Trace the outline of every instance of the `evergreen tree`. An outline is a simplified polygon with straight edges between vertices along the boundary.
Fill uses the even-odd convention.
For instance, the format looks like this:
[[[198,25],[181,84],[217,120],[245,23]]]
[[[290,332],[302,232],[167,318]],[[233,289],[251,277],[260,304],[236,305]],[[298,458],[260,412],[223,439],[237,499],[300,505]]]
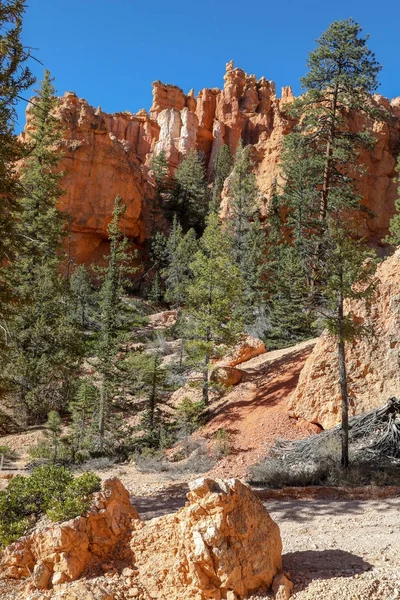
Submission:
[[[86,265],[79,265],[73,272],[70,281],[70,288],[75,305],[77,319],[82,329],[83,330],[87,328],[89,324],[89,315],[94,306],[94,291]]]
[[[397,163],[397,171],[398,175],[397,179],[398,187],[398,197],[395,202],[395,207],[396,211],[392,218],[390,222],[390,231],[389,235],[385,239],[386,243],[390,244],[391,246],[396,247],[400,245],[400,154]]]
[[[359,129],[353,131],[348,124],[348,118],[350,114],[365,115],[382,119],[385,115],[381,109],[376,108],[371,100],[371,95],[378,87],[377,77],[381,68],[366,44],[368,38],[362,38],[360,25],[349,19],[332,23],[317,41],[317,48],[310,53],[307,65],[310,71],[301,80],[305,93],[292,105],[292,113],[300,119],[297,129],[313,147],[316,155],[323,157],[321,174],[318,212],[320,221],[324,222],[328,213],[339,204],[359,209],[358,199],[352,194],[346,194],[348,177],[354,178],[357,171],[355,157],[359,148],[371,148],[375,140],[368,131]]]
[[[60,439],[62,430],[61,427],[62,421],[60,416],[57,411],[49,411],[48,418],[46,424],[45,424],[48,430],[47,434],[50,438],[52,451],[52,459],[53,463],[56,463],[58,458],[58,451],[60,443]]]
[[[357,165],[359,149],[372,147],[374,139],[366,130],[349,127],[349,117],[354,113],[380,119],[385,115],[373,105],[370,95],[377,87],[377,77],[380,67],[361,36],[361,28],[351,20],[334,22],[317,42],[317,48],[309,55],[309,73],[301,80],[306,93],[293,104],[292,112],[298,119],[297,130],[286,138],[282,169],[286,184],[283,196],[283,208],[287,213],[285,226],[289,231],[285,235],[291,239],[304,272],[309,273],[310,297],[316,309],[322,311],[327,304],[331,309],[324,315],[329,328],[337,340],[339,375],[342,399],[342,463],[345,468],[348,464],[348,399],[345,354],[345,342],[360,335],[360,331],[352,327],[344,311],[344,299],[352,297],[355,289],[359,297],[369,297],[372,289],[368,262],[363,244],[351,241],[357,235],[357,224],[361,216],[365,213],[357,193],[357,177],[363,169]],[[368,266],[366,274],[363,264]]]
[[[186,229],[192,227],[199,233],[203,232],[205,219],[208,211],[208,197],[204,161],[202,155],[194,150],[190,150],[183,160],[177,168],[175,174],[175,179],[177,183],[176,197],[178,209],[182,216],[182,221]]]
[[[140,444],[149,447],[159,448],[163,445],[171,420],[171,411],[168,406],[168,401],[172,388],[170,383],[168,369],[161,362],[160,352],[156,349],[149,353],[140,352],[131,354],[128,358],[120,367],[123,374],[125,388],[137,398],[145,401],[141,414],[140,428],[144,433],[144,437],[140,439]]]
[[[97,444],[99,452],[103,453],[106,449],[106,434],[109,433],[112,419],[111,410],[111,402],[115,380],[115,356],[118,350],[121,339],[121,327],[124,311],[124,307],[122,297],[124,286],[127,276],[136,270],[130,266],[132,258],[128,251],[129,244],[127,239],[120,231],[120,220],[126,209],[121,196],[116,195],[112,219],[108,227],[110,247],[110,253],[108,257],[108,265],[105,270],[104,277],[99,296],[100,320],[100,330],[97,349],[101,379],[98,408],[97,433]]]
[[[148,276],[150,275],[152,279],[152,285],[149,294],[149,298],[155,302],[159,302],[163,299],[164,293],[164,283],[162,274],[167,262],[167,248],[166,250],[167,241],[163,232],[156,232],[151,241],[151,246],[149,258],[149,268],[146,274]]]
[[[90,457],[91,452],[95,451],[94,436],[96,424],[95,422],[96,410],[99,403],[99,392],[96,386],[88,380],[84,378],[79,385],[75,398],[70,403],[68,408],[71,415],[71,432],[69,438],[73,462],[79,461]]]
[[[234,343],[242,330],[242,321],[240,309],[243,293],[243,287],[239,270],[232,258],[232,245],[231,238],[222,230],[218,216],[212,212],[207,219],[207,226],[200,241],[200,248],[196,253],[190,267],[193,274],[192,280],[187,289],[187,308],[186,315],[188,332],[187,336],[189,349],[192,355],[202,366],[203,379],[202,390],[203,400],[206,405],[209,400],[209,368],[210,360],[218,344],[227,343]]]
[[[26,63],[30,55],[21,42],[22,22],[25,10],[25,0],[3,0],[0,9],[0,196],[1,200],[0,205],[0,360],[5,361],[4,353],[8,342],[7,309],[12,301],[10,285],[3,268],[4,262],[12,259],[15,247],[18,243],[14,235],[15,231],[15,213],[18,198],[22,192],[15,166],[16,162],[24,156],[25,150],[24,146],[15,134],[14,125],[16,118],[15,107],[21,94],[34,83],[34,79]]]
[[[236,154],[233,170],[229,181],[230,213],[227,227],[232,239],[232,246],[233,258],[238,268],[243,281],[243,289],[242,306],[244,323],[249,327],[253,325],[262,309],[264,302],[263,278],[265,259],[265,235],[258,218],[258,208],[256,203],[258,192],[250,158],[250,147],[244,147],[240,141]]]
[[[233,158],[228,146],[225,143],[218,151],[216,155],[212,169],[212,179],[213,183],[212,192],[212,198],[210,208],[212,210],[218,212],[219,210],[221,199],[221,195],[225,181],[231,173],[233,165]]]
[[[185,302],[187,287],[191,279],[191,275],[190,264],[197,249],[197,241],[195,233],[192,228],[184,235],[180,224],[175,214],[166,246],[167,261],[167,265],[163,272],[166,287],[165,300],[174,306],[181,310]]]
[[[153,154],[150,163],[150,167],[153,172],[154,178],[156,182],[159,195],[165,190],[166,184],[168,180],[169,174],[169,168],[164,149],[157,154]]]
[[[376,261],[373,253],[366,245],[364,240],[357,240],[353,239],[354,231],[350,224],[348,214],[342,210],[335,213],[329,217],[325,242],[324,263],[321,267],[322,272],[320,278],[319,293],[322,300],[319,304],[318,309],[322,314],[328,331],[336,340],[342,409],[341,421],[342,433],[342,453],[341,462],[343,467],[347,468],[349,464],[348,429],[348,416],[349,408],[347,374],[345,349],[346,343],[353,342],[363,336],[370,333],[363,324],[354,319],[352,314],[345,310],[345,301],[360,300],[368,304],[375,294],[376,282],[374,276],[376,269]]]
[[[5,370],[13,392],[19,401],[34,418],[41,419],[52,409],[65,410],[79,362],[81,352],[80,335],[69,310],[70,298],[67,283],[60,273],[63,259],[62,244],[65,233],[65,216],[57,209],[57,204],[63,193],[59,183],[62,174],[56,172],[60,158],[55,149],[61,138],[61,133],[52,113],[56,100],[49,73],[47,71],[31,112],[32,136],[31,151],[22,169],[21,180],[25,195],[20,199],[16,230],[19,246],[7,268],[7,275],[12,285],[15,300],[13,313],[9,319],[10,341],[10,360]]]

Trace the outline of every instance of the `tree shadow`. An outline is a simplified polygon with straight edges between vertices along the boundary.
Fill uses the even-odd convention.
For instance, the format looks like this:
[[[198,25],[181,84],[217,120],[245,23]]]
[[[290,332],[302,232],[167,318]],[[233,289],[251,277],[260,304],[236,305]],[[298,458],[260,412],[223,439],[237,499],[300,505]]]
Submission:
[[[393,498],[388,502],[381,498],[378,500],[355,499],[349,500],[333,500],[332,498],[327,500],[304,499],[269,501],[262,500],[267,509],[278,522],[286,521],[305,522],[314,520],[316,517],[326,515],[330,516],[351,515],[355,515],[362,514],[365,510],[366,503],[371,507],[381,510],[385,510],[382,505],[392,508],[398,506],[400,511],[400,500]],[[258,490],[254,492],[262,499],[262,495]]]
[[[358,574],[371,570],[373,566],[361,557],[346,551],[338,549],[327,549],[325,550],[310,550],[290,552],[283,555],[283,570],[290,572],[293,580],[295,592],[301,591],[307,588],[310,583],[316,579],[330,579],[338,577],[353,577]]]
[[[141,519],[146,521],[153,518],[162,516],[173,513],[185,506],[186,501],[186,495],[189,490],[187,483],[172,486],[160,491],[154,496],[131,496],[131,502],[138,512]]]

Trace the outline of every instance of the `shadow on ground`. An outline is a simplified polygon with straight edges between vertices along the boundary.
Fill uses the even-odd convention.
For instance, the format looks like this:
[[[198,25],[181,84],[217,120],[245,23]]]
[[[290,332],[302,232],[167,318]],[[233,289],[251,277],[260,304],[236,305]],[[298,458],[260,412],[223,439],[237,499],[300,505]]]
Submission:
[[[283,555],[283,570],[288,571],[292,574],[295,590],[297,592],[306,589],[311,582],[316,579],[331,579],[337,577],[353,577],[358,574],[371,570],[373,566],[361,557],[346,551],[338,549],[328,549],[320,551],[314,550],[310,550],[291,552]]]
[[[159,491],[156,496],[132,496],[131,501],[137,510],[141,519],[146,520],[166,515],[175,512],[184,506],[186,501],[186,494],[189,490],[187,484],[180,484],[175,486],[171,486],[167,489]]]

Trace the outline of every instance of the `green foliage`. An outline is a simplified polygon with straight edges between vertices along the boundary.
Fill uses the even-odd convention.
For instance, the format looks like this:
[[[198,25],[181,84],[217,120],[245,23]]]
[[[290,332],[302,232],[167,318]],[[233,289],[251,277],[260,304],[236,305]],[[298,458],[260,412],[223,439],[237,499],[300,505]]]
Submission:
[[[95,292],[87,269],[85,265],[79,265],[74,270],[70,279],[70,289],[78,322],[83,330],[87,329],[93,321],[95,312],[96,303]]]
[[[310,292],[308,284],[308,273],[304,271],[304,266],[301,261],[295,247],[289,244],[279,244],[270,246],[269,253],[269,268],[272,275],[269,281],[269,293],[267,309],[268,326],[264,336],[267,347],[272,349],[290,346],[309,338],[314,334],[313,325],[315,317],[310,301]]]
[[[182,221],[186,229],[192,227],[198,232],[201,232],[204,228],[205,218],[208,211],[208,199],[207,186],[205,172],[204,160],[201,154],[194,150],[190,150],[176,170],[175,175],[175,179],[177,183],[176,198],[178,209],[182,216]]]
[[[158,448],[169,445],[168,440],[171,421],[171,412],[168,406],[168,401],[172,388],[169,378],[169,372],[161,363],[160,353],[156,350],[151,354],[140,352],[132,353],[119,367],[123,374],[124,388],[137,397],[145,400],[141,415],[140,430],[145,433],[137,441],[143,446]]]
[[[299,120],[294,132],[286,136],[281,164],[284,186],[275,206],[282,225],[275,219],[280,231],[275,237],[284,246],[290,246],[291,261],[287,262],[285,276],[289,278],[293,267],[297,264],[307,286],[300,289],[300,296],[308,297],[308,302],[302,307],[300,303],[291,304],[298,315],[307,314],[307,304],[320,314],[337,343],[339,378],[342,400],[342,465],[348,465],[348,398],[345,351],[345,342],[356,339],[365,332],[345,310],[345,299],[370,300],[374,292],[373,274],[375,265],[363,241],[357,241],[358,227],[366,212],[357,193],[357,179],[363,171],[357,163],[360,149],[371,149],[375,138],[363,129],[350,127],[349,116],[355,113],[381,120],[386,117],[385,111],[374,107],[370,95],[377,87],[377,77],[380,67],[361,36],[361,28],[351,20],[333,22],[317,42],[317,47],[310,55],[308,63],[309,71],[302,81],[305,93],[291,105],[290,112]],[[273,280],[281,266],[275,260],[275,268],[270,275]],[[287,300],[280,298],[287,314]],[[295,291],[299,281],[296,277],[293,282]]]
[[[71,415],[71,432],[69,438],[72,456],[74,462],[80,462],[85,459],[88,459],[95,448],[94,437],[95,421],[95,413],[99,400],[99,390],[89,380],[83,379],[80,383],[75,399],[71,401],[68,407]]]
[[[25,91],[34,83],[34,79],[26,63],[30,56],[30,51],[23,44],[21,39],[22,29],[22,21],[25,10],[25,0],[3,0],[1,4],[0,17],[0,195],[1,199],[0,206],[0,360],[4,362],[7,341],[9,331],[7,323],[8,309],[12,304],[12,286],[3,268],[5,262],[9,260],[18,249],[21,241],[16,234],[15,230],[17,223],[15,214],[22,191],[15,165],[24,155],[27,149],[15,133],[14,126],[16,119],[16,112],[15,108],[21,94]],[[3,377],[0,373],[0,385]]]
[[[92,493],[100,488],[100,478],[92,473],[86,473],[75,479],[70,471],[64,467],[50,465],[36,468],[30,477],[17,476],[10,481],[6,490],[0,492],[0,545],[5,546],[24,534],[42,514],[46,514],[54,520],[64,520],[83,514],[90,506]]]
[[[79,365],[82,347],[78,328],[69,308],[70,297],[67,283],[60,273],[64,257],[61,250],[65,232],[65,217],[56,207],[63,192],[59,184],[62,174],[57,169],[60,157],[55,150],[61,139],[59,126],[52,113],[57,101],[49,72],[45,70],[45,76],[31,112],[32,137],[30,153],[21,171],[21,180],[25,194],[19,201],[19,211],[16,225],[20,243],[13,260],[7,266],[7,276],[13,287],[14,298],[13,311],[8,320],[9,342],[9,359],[5,372],[11,392],[22,407],[36,420],[43,420],[50,410],[65,410],[71,391],[71,387]]]
[[[231,173],[233,165],[233,158],[228,146],[225,144],[217,151],[212,168],[212,181],[213,179],[212,196],[210,209],[218,213],[221,200],[221,195],[225,181]]]
[[[181,308],[185,302],[187,288],[191,280],[192,276],[190,268],[190,263],[197,249],[197,241],[195,233],[192,228],[184,235],[181,227],[175,215],[166,246],[166,259],[167,265],[163,271],[166,289],[165,300],[174,306]]]
[[[0,456],[3,455],[6,459],[10,459],[12,460],[18,457],[16,451],[11,448],[7,445],[0,445]]]
[[[243,290],[242,281],[239,270],[232,259],[232,249],[231,238],[222,230],[218,216],[212,212],[207,219],[207,226],[200,241],[199,249],[196,253],[190,266],[193,276],[187,290],[187,307],[185,314],[187,347],[192,357],[197,363],[202,365],[203,377],[203,401],[208,404],[208,372],[210,359],[215,348],[218,344],[225,343],[230,344],[236,341],[242,329],[242,318],[240,311]]]
[[[220,428],[215,432],[214,437],[214,443],[217,454],[220,457],[227,456],[232,453],[232,446],[229,432],[225,428]]]
[[[396,211],[392,218],[390,222],[390,234],[386,237],[384,241],[394,247],[400,246],[400,154],[397,162],[397,171],[398,175],[397,179],[398,187],[398,197],[395,202]]]
[[[167,241],[165,235],[161,232],[156,232],[151,241],[149,257],[149,266],[148,273],[146,273],[152,277],[152,284],[148,295],[149,299],[157,303],[163,300],[164,292],[164,285],[162,273],[167,263]]]
[[[228,223],[228,230],[232,239],[232,256],[239,270],[243,283],[243,293],[241,305],[244,323],[247,329],[253,326],[262,309],[265,298],[263,279],[265,267],[265,233],[262,229],[258,217],[258,211],[257,202],[258,190],[252,168],[252,162],[250,158],[250,146],[244,147],[240,141],[236,154],[232,173],[229,180],[230,216]]]
[[[62,422],[60,415],[57,411],[50,411],[47,418],[46,426],[48,430],[47,434],[50,438],[51,447],[52,451],[52,458],[53,462],[56,462],[58,458],[58,448],[60,444],[60,439],[62,430],[61,426]]]
[[[153,172],[154,178],[158,187],[159,194],[164,191],[169,174],[169,168],[164,149],[157,154],[158,155],[153,154],[151,160],[150,164],[150,168]]]
[[[95,473],[87,472],[74,479],[67,485],[61,498],[57,499],[46,512],[47,516],[53,521],[63,521],[71,519],[77,516],[85,514],[90,507],[92,502],[92,494],[100,489],[100,479]]]
[[[201,426],[203,418],[203,414],[205,407],[204,401],[194,401],[187,397],[184,397],[181,403],[176,408],[176,428],[183,431],[188,436]]]
[[[113,388],[115,384],[115,356],[118,350],[121,339],[120,328],[125,306],[122,299],[126,277],[135,272],[136,268],[131,266],[133,256],[128,251],[129,244],[127,238],[120,232],[120,222],[126,208],[121,197],[118,195],[115,200],[112,219],[108,227],[110,246],[110,253],[99,295],[100,321],[100,330],[97,347],[97,355],[99,359],[98,369],[101,375],[101,384],[99,394],[97,410],[97,449],[102,454],[106,449],[106,434],[111,432],[115,424],[111,427],[112,418],[111,409],[111,402],[113,395]]]

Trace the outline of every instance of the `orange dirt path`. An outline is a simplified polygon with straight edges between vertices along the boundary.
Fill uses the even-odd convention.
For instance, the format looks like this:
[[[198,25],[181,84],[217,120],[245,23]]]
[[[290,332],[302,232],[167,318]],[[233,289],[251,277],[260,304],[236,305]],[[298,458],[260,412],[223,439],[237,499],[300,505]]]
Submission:
[[[266,445],[272,445],[277,437],[288,439],[298,439],[306,437],[316,432],[316,427],[304,421],[291,418],[287,415],[286,401],[296,387],[300,372],[315,343],[314,339],[289,348],[266,353],[240,365],[239,368],[245,372],[242,382],[220,400],[213,404],[209,422],[199,431],[200,435],[210,441],[215,439],[215,432],[223,428],[229,436],[230,454],[222,458],[208,475],[215,477],[244,477],[250,466],[258,462],[266,454]]]

